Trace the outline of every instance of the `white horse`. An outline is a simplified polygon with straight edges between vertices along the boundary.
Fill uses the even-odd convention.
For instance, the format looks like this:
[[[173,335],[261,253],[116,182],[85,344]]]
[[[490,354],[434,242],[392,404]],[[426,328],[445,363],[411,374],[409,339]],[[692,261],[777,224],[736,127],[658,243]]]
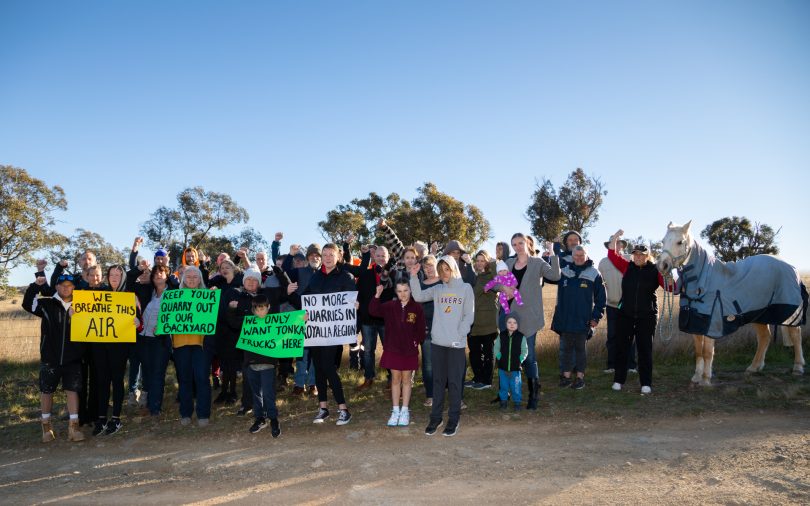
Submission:
[[[807,305],[807,292],[795,268],[771,255],[758,255],[735,262],[722,262],[707,253],[689,234],[691,222],[681,226],[670,223],[663,241],[663,250],[657,261],[658,270],[665,275],[678,268],[681,298],[679,324],[680,330],[695,335],[696,357],[696,371],[692,381],[710,385],[714,344],[713,339],[728,335],[747,323],[753,323],[758,339],[757,351],[747,372],[758,372],[764,368],[764,359],[771,337],[769,323],[785,326],[794,350],[793,374],[803,375],[805,362],[803,357],[800,325],[804,324]]]

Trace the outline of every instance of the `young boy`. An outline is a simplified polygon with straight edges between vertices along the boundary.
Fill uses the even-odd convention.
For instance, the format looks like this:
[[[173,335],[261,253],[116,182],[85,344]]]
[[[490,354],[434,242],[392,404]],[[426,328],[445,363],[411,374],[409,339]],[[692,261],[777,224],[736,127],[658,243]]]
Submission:
[[[253,399],[253,409],[255,420],[248,432],[256,434],[266,427],[269,419],[272,437],[277,438],[281,433],[277,415],[275,384],[275,375],[278,359],[256,354],[248,351],[244,351],[245,370],[247,374],[247,380],[251,387]],[[269,313],[269,300],[264,294],[257,294],[252,301],[252,310],[254,315],[259,318],[263,318]]]
[[[79,428],[79,393],[82,383],[81,362],[84,351],[84,344],[70,341],[70,337],[74,276],[63,274],[56,278],[56,295],[48,296],[53,293],[47,284],[45,276],[37,276],[36,281],[29,286],[25,293],[22,305],[25,310],[41,318],[41,357],[39,379],[39,387],[41,394],[42,426],[42,441],[46,443],[57,439],[51,421],[51,410],[53,403],[53,395],[61,380],[62,386],[66,393],[69,416],[68,440],[73,441],[82,441],[86,438]]]
[[[493,348],[494,355],[498,365],[499,373],[499,390],[500,406],[503,411],[507,408],[507,397],[511,394],[515,412],[520,411],[522,398],[522,386],[520,365],[528,355],[528,347],[526,338],[518,329],[519,323],[516,315],[511,314],[506,317],[506,330],[502,331],[495,341]]]

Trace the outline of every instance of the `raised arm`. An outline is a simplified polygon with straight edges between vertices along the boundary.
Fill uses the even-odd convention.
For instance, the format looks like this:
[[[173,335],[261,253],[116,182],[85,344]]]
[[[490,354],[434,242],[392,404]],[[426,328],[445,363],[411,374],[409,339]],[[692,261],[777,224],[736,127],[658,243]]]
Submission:
[[[418,275],[419,270],[418,265],[411,269],[411,276],[409,282],[413,298],[417,302],[428,302],[433,300],[434,293],[438,284],[422,290]]]
[[[283,232],[275,232],[274,240],[271,244],[271,258],[274,266],[275,265],[280,255],[280,251],[281,241],[283,238]]]
[[[388,248],[392,258],[394,258],[398,267],[402,267],[402,256],[404,252],[404,245],[398,237],[393,229],[389,226],[384,218],[381,218],[378,223],[377,231],[383,234],[386,247]]]
[[[541,259],[537,259],[541,264],[541,278],[544,278],[550,281],[557,281],[561,279],[560,258],[556,255],[551,255],[549,263],[547,263]]]
[[[624,275],[629,267],[629,262],[621,256],[616,253],[612,248],[608,252],[608,258],[615,267]],[[659,276],[660,279],[660,273]]]

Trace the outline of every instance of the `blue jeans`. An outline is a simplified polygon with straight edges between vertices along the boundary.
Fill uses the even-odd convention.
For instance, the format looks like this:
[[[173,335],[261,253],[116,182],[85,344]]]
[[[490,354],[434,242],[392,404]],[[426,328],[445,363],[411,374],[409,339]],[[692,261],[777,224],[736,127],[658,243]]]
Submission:
[[[194,393],[196,387],[196,412],[198,420],[210,418],[211,408],[211,387],[209,375],[212,357],[200,346],[188,345],[174,349],[174,357],[178,375],[180,404],[179,409],[181,418],[190,418],[194,409]]]
[[[528,347],[528,354],[522,365],[527,378],[534,379],[539,379],[539,367],[536,358],[536,351],[535,347],[536,339],[536,333],[534,333],[526,336],[525,335]]]
[[[271,368],[259,371],[255,371],[248,365],[243,368],[252,391],[254,417],[257,419],[264,418],[276,419],[278,415],[276,404],[275,379],[276,368]]]
[[[520,404],[522,400],[522,381],[520,371],[508,371],[501,369],[498,370],[499,378],[499,397],[501,401],[507,401],[510,394],[514,404]]]
[[[142,361],[146,366],[147,376],[146,380],[148,396],[147,397],[147,406],[151,415],[159,415],[161,411],[165,385],[165,377],[169,359],[171,352],[171,338],[167,337],[145,337],[144,348],[145,356],[140,357]]]
[[[433,398],[433,373],[431,357],[431,336],[429,333],[421,345],[422,361],[422,377],[426,395],[426,398]]]
[[[137,345],[131,347],[128,360],[129,360],[129,369],[128,384],[130,392],[135,392],[139,386],[143,384],[143,379],[141,371],[141,362],[137,346]]]
[[[363,356],[364,372],[364,376],[367,380],[375,378],[376,373],[375,367],[376,355],[377,336],[379,335],[381,343],[384,339],[384,324],[365,324],[361,326],[361,332],[364,351]]]
[[[310,349],[304,348],[303,356],[295,361],[294,383],[295,387],[303,388],[307,386],[311,386],[315,385],[315,370],[314,363],[311,359]]]

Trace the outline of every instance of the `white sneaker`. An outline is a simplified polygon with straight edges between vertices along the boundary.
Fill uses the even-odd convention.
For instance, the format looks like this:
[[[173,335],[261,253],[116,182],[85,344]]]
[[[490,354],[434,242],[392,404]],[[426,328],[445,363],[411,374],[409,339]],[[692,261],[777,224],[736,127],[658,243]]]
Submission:
[[[406,408],[401,411],[400,414],[398,422],[398,426],[409,426],[410,422],[409,410]]]
[[[628,373],[637,374],[638,372],[638,370],[634,368],[630,368],[632,369],[628,369]]]
[[[615,391],[621,391],[622,387],[622,384],[615,382],[614,382],[612,386],[612,389]]]
[[[651,394],[652,391],[650,386],[642,386],[641,390],[641,394],[644,395]]]
[[[615,369],[611,368],[607,368],[603,370],[604,375],[605,374],[611,374],[615,372]]]
[[[401,414],[399,407],[392,409],[392,412],[387,424],[389,427],[393,427],[398,425]]]
[[[186,417],[182,417],[184,418],[181,418],[180,422],[182,426],[189,426],[191,423],[191,418]]]

